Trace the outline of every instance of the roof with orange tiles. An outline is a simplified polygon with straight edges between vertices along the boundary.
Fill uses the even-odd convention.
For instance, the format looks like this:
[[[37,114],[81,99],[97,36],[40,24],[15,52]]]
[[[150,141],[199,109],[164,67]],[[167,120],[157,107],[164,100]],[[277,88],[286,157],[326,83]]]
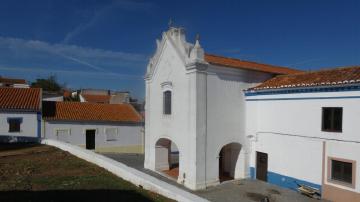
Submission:
[[[109,103],[110,101],[111,96],[109,95],[101,95],[85,94],[81,94],[81,96],[87,101],[85,102],[98,103]]]
[[[296,74],[288,75],[280,75],[268,80],[261,84],[253,88],[248,90],[263,90],[270,89],[293,88],[305,87],[324,86],[336,86],[341,85],[360,84],[360,66],[354,66],[352,67],[346,67],[315,71],[313,72],[305,72]]]
[[[71,91],[67,90],[64,90],[63,93],[63,97],[71,97]]]
[[[219,56],[211,54],[205,54],[205,61],[206,61],[211,64],[229,67],[230,68],[244,69],[258,71],[276,74],[291,74],[298,73],[302,72],[302,71],[285,67],[276,66],[272,65],[258,63],[256,62],[246,61],[238,59]]]
[[[83,121],[110,122],[117,122],[138,123],[142,121],[142,118],[138,112],[129,104],[101,104],[97,103],[75,102],[59,102],[43,101],[43,117],[45,120],[68,121]]]
[[[41,89],[39,88],[0,88],[0,110],[10,110],[39,111],[41,106]]]
[[[0,83],[15,84],[26,84],[26,80],[22,79],[17,79],[9,78],[1,77],[0,75]]]

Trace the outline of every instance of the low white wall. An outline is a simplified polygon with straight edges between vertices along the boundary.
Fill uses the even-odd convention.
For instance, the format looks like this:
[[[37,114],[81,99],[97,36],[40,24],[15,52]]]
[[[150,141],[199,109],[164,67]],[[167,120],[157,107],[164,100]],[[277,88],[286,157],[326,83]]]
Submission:
[[[70,144],[61,142],[55,140],[43,139],[41,143],[57,147],[89,162],[93,163],[130,182],[137,186],[141,186],[145,189],[162,195],[171,199],[178,201],[188,202],[193,201],[205,202],[209,200],[207,200],[186,191],[177,187],[167,183],[149,175],[139,171],[124,164],[111,159],[106,157]]]

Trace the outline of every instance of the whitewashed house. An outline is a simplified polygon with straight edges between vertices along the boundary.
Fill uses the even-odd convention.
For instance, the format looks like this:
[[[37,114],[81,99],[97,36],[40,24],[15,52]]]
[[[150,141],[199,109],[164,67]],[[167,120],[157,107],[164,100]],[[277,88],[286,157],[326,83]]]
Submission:
[[[177,181],[192,189],[200,189],[217,184],[222,180],[244,178],[250,176],[249,167],[250,146],[245,134],[245,97],[242,91],[277,75],[295,73],[300,71],[291,69],[205,54],[197,39],[194,45],[186,41],[184,29],[171,27],[168,31],[164,32],[161,39],[157,41],[157,49],[155,54],[151,59],[148,65],[146,77],[145,136],[145,168],[160,171],[164,171],[175,177]],[[178,151],[178,162],[174,162],[172,153]]]
[[[0,142],[37,142],[40,140],[41,132],[41,89],[37,88],[18,88],[0,87]]]
[[[360,201],[360,95],[360,67],[352,67],[312,72],[276,77],[246,91],[246,135],[251,141],[250,169],[252,178],[264,180],[277,185],[293,189],[297,188],[296,183],[308,185],[320,189],[323,198],[333,201]]]
[[[29,86],[26,81],[27,80],[21,79],[8,78],[0,76],[0,87],[6,87],[23,88],[29,88]]]
[[[85,148],[101,152],[143,153],[143,125],[142,118],[136,110],[129,104],[107,104],[72,102],[43,102],[43,138],[54,139],[85,147]]]
[[[300,185],[306,185],[321,190],[323,198],[335,201],[360,201],[360,176],[359,172],[360,150],[359,122],[360,108],[360,67],[343,68],[325,71],[311,72],[304,72],[292,69],[206,54],[197,39],[194,45],[186,41],[184,29],[172,27],[157,41],[157,50],[149,62],[145,79],[146,85],[145,128],[145,167],[172,176],[180,183],[191,189],[202,189],[230,179],[254,178],[295,190]]]

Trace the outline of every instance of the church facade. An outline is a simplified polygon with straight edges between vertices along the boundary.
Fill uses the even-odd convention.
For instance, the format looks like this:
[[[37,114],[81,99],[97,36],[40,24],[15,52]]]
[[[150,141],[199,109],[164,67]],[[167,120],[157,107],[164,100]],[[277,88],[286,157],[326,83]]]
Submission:
[[[148,65],[145,80],[146,84],[145,129],[145,168],[166,174],[174,178],[180,183],[191,189],[196,190],[216,185],[227,180],[247,178],[255,178],[290,188],[294,186],[293,180],[322,190],[324,182],[323,175],[324,165],[323,161],[324,142],[328,141],[325,132],[315,133],[311,131],[319,129],[310,126],[308,122],[315,123],[313,119],[306,119],[305,111],[297,107],[303,105],[307,107],[316,105],[305,101],[318,102],[318,106],[328,107],[335,106],[343,101],[339,99],[332,99],[328,102],[323,98],[303,101],[291,98],[304,96],[302,90],[286,94],[284,92],[277,94],[279,86],[273,87],[274,79],[305,74],[298,70],[223,57],[205,53],[198,39],[193,44],[186,41],[184,28],[171,27],[168,31],[164,32],[161,39],[157,41],[157,50]],[[339,97],[349,97],[347,101],[359,105],[358,92],[354,89],[353,94]],[[346,141],[352,138],[355,150],[358,146],[359,138],[351,135],[342,137]],[[327,144],[325,151],[337,153],[332,147],[333,142]],[[330,109],[328,119],[334,118],[334,114],[339,113],[336,109]],[[314,140],[306,136],[322,136],[313,144],[309,144]],[[292,146],[302,142],[306,142],[304,148]],[[359,160],[350,155],[345,157],[352,162]],[[360,187],[351,182],[356,188],[348,191],[356,193]],[[312,108],[308,109],[309,113],[319,112],[321,108],[316,111]],[[312,149],[316,152],[316,156],[311,156]],[[334,127],[334,121],[330,121],[330,127]],[[356,173],[351,176],[357,178],[360,176]],[[315,157],[313,161],[306,161],[311,157]],[[334,92],[335,98],[339,92]],[[293,154],[287,150],[291,151],[296,150]],[[315,96],[326,97],[319,94]],[[330,139],[335,139],[334,134]],[[303,149],[304,155],[300,154]]]

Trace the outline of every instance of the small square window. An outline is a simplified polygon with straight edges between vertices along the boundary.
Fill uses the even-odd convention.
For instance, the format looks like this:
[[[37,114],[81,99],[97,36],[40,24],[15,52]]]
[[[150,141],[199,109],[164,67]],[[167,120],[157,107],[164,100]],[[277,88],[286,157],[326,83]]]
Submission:
[[[57,129],[56,132],[57,140],[59,140],[65,142],[69,142],[70,136],[70,129]]]
[[[106,141],[116,141],[118,139],[117,134],[118,134],[117,129],[118,128],[106,128],[105,131]]]
[[[354,162],[342,160],[335,159],[331,159],[331,161],[329,162],[331,165],[330,170],[331,168],[330,175],[330,179],[344,184],[347,185],[353,185],[353,176],[356,174],[354,173],[353,164]]]
[[[8,118],[9,130],[9,132],[20,132],[21,130],[21,128],[22,118]]]
[[[343,109],[340,107],[323,107],[322,110],[322,131],[333,132],[342,132],[342,119]]]

